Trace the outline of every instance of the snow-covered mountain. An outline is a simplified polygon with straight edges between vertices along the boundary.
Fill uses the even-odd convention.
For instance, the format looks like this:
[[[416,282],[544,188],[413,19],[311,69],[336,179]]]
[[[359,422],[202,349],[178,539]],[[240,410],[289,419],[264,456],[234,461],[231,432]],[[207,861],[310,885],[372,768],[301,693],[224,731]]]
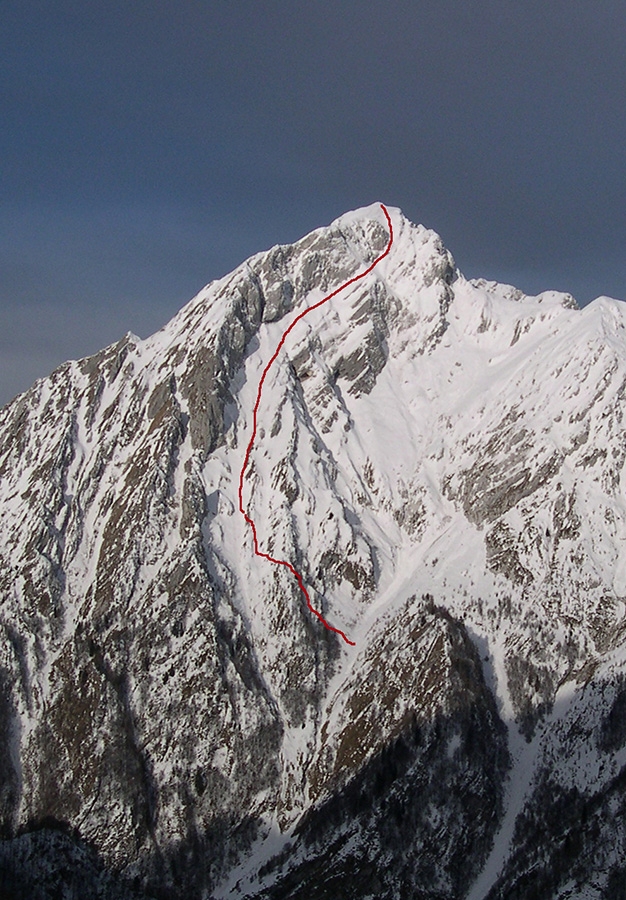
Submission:
[[[317,609],[356,644],[350,646],[311,615],[292,573],[254,555],[250,530],[239,511],[238,487],[260,375],[293,317],[363,270],[385,249],[390,234],[379,204],[346,215],[295,243],[259,254],[201,292],[161,331],[144,341],[130,335],[93,357],[66,364],[0,411],[0,866],[7,891],[67,889],[66,896],[186,898],[495,900],[499,898],[622,898],[626,890],[626,441],[623,413],[626,379],[626,307],[605,297],[580,310],[571,296],[549,291],[532,298],[507,285],[464,279],[437,235],[392,210],[392,249],[373,271],[297,324],[267,379],[258,415],[259,429],[244,483],[245,503],[258,528],[261,549],[296,566]]]

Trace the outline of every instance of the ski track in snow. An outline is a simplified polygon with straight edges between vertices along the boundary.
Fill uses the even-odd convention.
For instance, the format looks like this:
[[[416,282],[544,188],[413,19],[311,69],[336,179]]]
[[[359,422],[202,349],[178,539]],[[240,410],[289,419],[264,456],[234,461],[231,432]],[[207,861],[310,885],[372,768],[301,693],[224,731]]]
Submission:
[[[253,411],[253,421],[252,434],[248,444],[239,480],[239,509],[252,531],[255,554],[277,565],[286,567],[294,576],[305,597],[308,608],[327,629],[340,635],[347,644],[355,647],[355,642],[351,641],[344,632],[328,623],[320,612],[312,605],[309,594],[300,574],[290,562],[274,558],[259,549],[257,533],[255,522],[247,513],[243,503],[243,490],[245,474],[257,434],[257,415],[261,400],[264,383],[270,369],[276,360],[288,336],[296,326],[306,315],[325,304],[339,293],[368,275],[390,252],[393,242],[393,228],[391,219],[385,204],[380,204],[386,218],[389,229],[389,238],[387,246],[383,253],[374,260],[366,270],[346,282],[319,301],[298,314],[284,332],[274,353],[265,367],[260,378],[255,405]]]

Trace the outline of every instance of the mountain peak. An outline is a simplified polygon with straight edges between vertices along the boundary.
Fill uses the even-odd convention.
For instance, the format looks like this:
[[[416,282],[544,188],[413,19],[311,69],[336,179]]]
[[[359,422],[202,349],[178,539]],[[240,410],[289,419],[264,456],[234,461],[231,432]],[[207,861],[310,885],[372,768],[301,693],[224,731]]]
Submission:
[[[176,897],[300,898],[324,895],[316,872],[323,871],[334,896],[464,896],[476,878],[475,896],[547,895],[547,883],[569,892],[580,854],[560,852],[583,841],[599,892],[623,878],[623,860],[610,854],[625,840],[622,782],[626,612],[626,502],[624,498],[626,359],[623,305],[603,297],[579,311],[569,295],[548,291],[531,298],[510,286],[463,277],[438,235],[389,208],[395,240],[384,260],[288,329],[297,316],[369,268],[389,244],[386,217],[376,204],[343,216],[297,241],[257,254],[198,294],[162,330],[143,341],[129,335],[91,358],[67,364],[0,411],[0,819],[17,885],[36,883],[42,866],[51,885],[62,859],[70,859],[89,885],[103,885],[99,865],[120,874],[119,897],[130,897],[129,883]],[[242,486],[244,506],[257,525],[260,552],[288,562],[301,574],[315,608],[356,643],[348,647],[311,615],[291,572],[255,555],[249,528],[239,511],[239,479],[257,408],[256,434]],[[258,403],[258,383],[279,346]]]

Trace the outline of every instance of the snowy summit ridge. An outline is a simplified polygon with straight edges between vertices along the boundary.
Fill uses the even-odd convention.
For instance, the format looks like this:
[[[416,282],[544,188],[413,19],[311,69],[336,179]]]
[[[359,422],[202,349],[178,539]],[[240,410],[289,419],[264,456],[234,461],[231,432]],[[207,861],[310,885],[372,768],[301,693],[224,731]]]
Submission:
[[[570,295],[549,291],[532,298],[509,286],[464,278],[438,236],[390,208],[394,231],[392,251],[368,276],[298,323],[268,378],[259,412],[259,430],[244,483],[245,502],[258,527],[261,550],[293,562],[323,615],[356,642],[350,648],[313,618],[292,575],[254,556],[250,532],[239,513],[237,490],[260,374],[293,316],[369,266],[388,244],[388,230],[379,204],[343,216],[297,242],[258,254],[203,290],[158,333],[143,341],[131,335],[90,358],[66,364],[0,411],[0,809],[5,839],[0,844],[0,870],[19,884],[64,884],[58,859],[67,857],[95,896],[130,896],[289,898],[395,898],[616,897],[625,877],[626,651],[625,317],[623,303],[601,297],[581,311]]]

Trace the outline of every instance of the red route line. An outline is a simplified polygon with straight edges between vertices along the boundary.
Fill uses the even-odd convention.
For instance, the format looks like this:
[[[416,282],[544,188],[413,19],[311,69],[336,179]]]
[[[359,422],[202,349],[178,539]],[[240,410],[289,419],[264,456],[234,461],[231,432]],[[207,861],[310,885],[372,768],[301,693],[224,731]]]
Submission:
[[[367,276],[389,253],[393,242],[393,229],[390,216],[385,206],[381,203],[381,207],[386,217],[389,229],[389,240],[385,251],[364,271],[346,282],[325,297],[296,316],[292,322],[283,334],[274,353],[264,369],[259,383],[256,401],[253,412],[253,431],[246,452],[239,480],[239,510],[252,530],[255,554],[277,565],[286,567],[294,576],[306,599],[308,608],[322,623],[329,630],[340,635],[347,644],[355,647],[355,642],[349,640],[343,631],[330,625],[318,610],[313,607],[309,594],[305,586],[301,575],[290,562],[274,558],[259,549],[256,526],[253,520],[247,513],[243,504],[243,488],[245,474],[257,434],[257,415],[261,400],[263,387],[269,370],[278,357],[287,337],[302,318],[314,310],[319,308],[346,288]]]

